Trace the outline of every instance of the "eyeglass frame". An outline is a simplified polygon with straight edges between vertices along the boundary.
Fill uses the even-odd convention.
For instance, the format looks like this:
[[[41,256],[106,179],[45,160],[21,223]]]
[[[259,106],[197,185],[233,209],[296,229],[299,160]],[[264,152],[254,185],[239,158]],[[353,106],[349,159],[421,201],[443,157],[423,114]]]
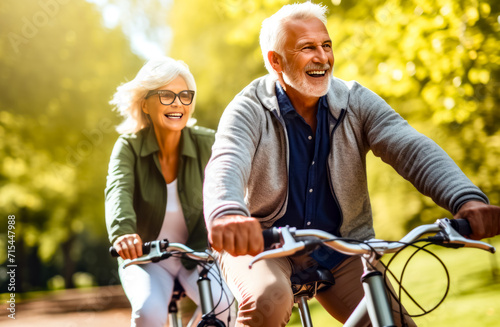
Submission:
[[[194,90],[185,90],[181,91],[178,93],[176,93],[170,90],[150,90],[145,97],[145,99],[147,99],[152,96],[156,94],[158,94],[160,103],[163,105],[170,105],[175,102],[176,98],[179,98],[179,101],[184,105],[189,105],[193,102],[194,98],[195,92]],[[168,93],[166,92],[173,94],[174,96],[173,101],[167,104],[162,102],[162,93]],[[188,103],[184,103],[181,99],[180,94],[184,92],[186,92],[192,96],[190,102]]]

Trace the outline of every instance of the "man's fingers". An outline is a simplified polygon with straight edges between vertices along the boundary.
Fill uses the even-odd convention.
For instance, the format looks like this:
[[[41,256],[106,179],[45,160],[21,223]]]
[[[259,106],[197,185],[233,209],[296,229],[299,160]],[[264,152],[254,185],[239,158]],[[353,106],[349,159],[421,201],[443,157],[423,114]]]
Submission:
[[[478,201],[469,201],[463,205],[457,213],[454,218],[464,218],[469,221],[472,231],[472,235],[468,236],[472,239],[477,240],[485,238],[492,237],[500,234],[500,207],[486,204]]]
[[[216,234],[212,233],[212,237],[209,240],[211,245],[213,249],[219,252],[221,252],[223,249],[222,235],[220,234]]]
[[[256,255],[260,253],[264,250],[264,243],[262,233],[262,231],[259,227],[259,230],[255,231],[254,232],[251,237],[248,243],[249,245],[249,249],[248,254],[252,255]]]
[[[235,243],[234,236],[235,236],[234,232],[230,229],[225,229],[223,235],[223,249],[227,252],[232,255],[237,255],[235,251]]]
[[[244,255],[249,253],[248,244],[248,234],[246,233],[239,233],[237,238],[236,236],[234,239],[235,245],[234,254],[231,255]]]
[[[467,214],[467,217],[459,217],[461,218],[465,218],[469,222],[472,232],[472,234],[467,236],[471,239],[478,240],[482,238],[481,236],[484,235],[484,224],[482,220],[477,217],[473,214],[465,212],[463,212],[463,214]]]
[[[261,252],[263,248],[262,234],[260,224],[257,219],[243,216],[226,216],[216,219],[213,223],[209,232],[209,241],[211,242],[212,248],[219,252],[223,250],[234,256],[250,254],[255,255]]]
[[[221,226],[219,226],[219,222],[215,222],[209,230],[208,233],[208,238],[212,248],[220,253],[223,249],[223,235]]]

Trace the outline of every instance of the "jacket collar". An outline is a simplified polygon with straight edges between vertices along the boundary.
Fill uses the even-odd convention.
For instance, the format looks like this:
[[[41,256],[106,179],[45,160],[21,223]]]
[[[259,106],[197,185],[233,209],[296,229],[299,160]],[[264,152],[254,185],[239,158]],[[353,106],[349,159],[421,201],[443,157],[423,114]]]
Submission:
[[[138,133],[144,133],[144,139],[140,154],[141,157],[145,157],[159,151],[159,146],[156,137],[153,125],[152,124],[143,129]],[[191,136],[191,131],[189,127],[185,127],[181,132],[180,144],[181,150],[181,156],[186,156],[190,157],[197,158],[196,146]]]

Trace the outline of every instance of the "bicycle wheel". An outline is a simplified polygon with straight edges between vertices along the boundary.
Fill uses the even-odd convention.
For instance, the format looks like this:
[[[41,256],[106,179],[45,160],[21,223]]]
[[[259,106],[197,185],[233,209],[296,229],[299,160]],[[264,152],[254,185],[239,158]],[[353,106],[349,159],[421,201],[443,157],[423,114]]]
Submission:
[[[226,327],[226,326],[221,320],[217,319],[211,319],[203,320],[203,319],[198,323],[197,327]]]

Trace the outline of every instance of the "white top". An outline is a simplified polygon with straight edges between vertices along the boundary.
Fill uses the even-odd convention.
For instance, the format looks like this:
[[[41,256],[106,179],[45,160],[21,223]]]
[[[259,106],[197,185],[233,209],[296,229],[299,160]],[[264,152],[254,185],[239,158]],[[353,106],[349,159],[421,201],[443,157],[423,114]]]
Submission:
[[[165,215],[158,239],[167,239],[171,242],[181,243],[185,244],[188,238],[188,232],[182,209],[182,208],[178,194],[177,185],[177,178],[174,181],[166,185],[167,189],[167,203]]]

